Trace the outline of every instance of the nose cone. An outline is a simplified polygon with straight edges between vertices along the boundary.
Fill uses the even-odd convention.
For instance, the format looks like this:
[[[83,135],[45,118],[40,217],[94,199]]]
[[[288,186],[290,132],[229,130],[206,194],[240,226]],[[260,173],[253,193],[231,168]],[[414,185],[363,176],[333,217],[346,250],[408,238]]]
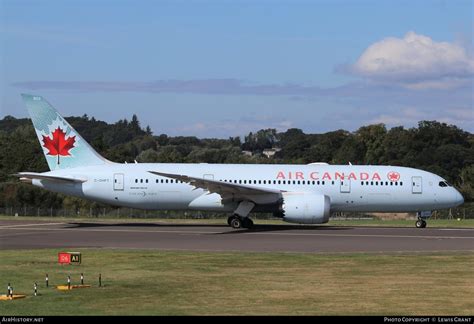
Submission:
[[[458,206],[464,203],[464,199],[462,195],[455,189],[454,188],[455,193],[454,194],[454,201],[456,205],[457,206]]]

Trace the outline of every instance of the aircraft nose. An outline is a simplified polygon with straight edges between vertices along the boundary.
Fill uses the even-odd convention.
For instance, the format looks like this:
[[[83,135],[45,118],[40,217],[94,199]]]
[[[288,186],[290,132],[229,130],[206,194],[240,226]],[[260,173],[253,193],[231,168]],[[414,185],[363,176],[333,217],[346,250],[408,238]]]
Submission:
[[[456,205],[460,205],[464,203],[464,199],[462,195],[460,194],[458,190],[455,189],[454,198]]]

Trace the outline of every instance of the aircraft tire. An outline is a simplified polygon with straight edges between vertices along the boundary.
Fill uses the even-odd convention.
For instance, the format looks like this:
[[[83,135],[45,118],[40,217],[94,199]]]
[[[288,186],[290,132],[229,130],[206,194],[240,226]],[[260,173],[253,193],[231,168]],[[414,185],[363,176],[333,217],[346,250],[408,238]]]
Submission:
[[[417,220],[416,224],[416,228],[426,228],[427,224],[426,221],[425,221],[421,219],[420,219],[418,220]]]
[[[242,219],[241,221],[240,217],[235,216],[233,217],[232,218],[230,226],[235,229],[240,229],[242,226]]]
[[[247,228],[248,228],[248,229],[253,227],[254,225],[253,220],[247,217],[242,220],[242,227]]]
[[[236,216],[230,216],[229,218],[228,216],[227,223],[230,227],[231,226],[231,222],[233,218],[234,217]]]

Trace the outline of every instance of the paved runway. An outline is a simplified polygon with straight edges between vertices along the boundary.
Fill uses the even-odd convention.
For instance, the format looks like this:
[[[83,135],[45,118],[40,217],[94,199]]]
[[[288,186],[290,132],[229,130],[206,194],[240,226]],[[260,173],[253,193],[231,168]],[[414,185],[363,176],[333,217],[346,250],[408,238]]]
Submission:
[[[203,251],[242,251],[265,252],[308,252],[312,253],[369,252],[393,253],[400,252],[465,251],[474,252],[474,229],[439,229],[429,228],[423,229],[407,228],[359,227],[268,225],[257,225],[253,230],[234,230],[225,225],[176,225],[158,222],[154,223],[80,222],[75,223],[58,221],[49,222],[35,221],[4,221],[0,222],[0,249],[26,249],[47,248],[70,249],[92,247],[105,248],[170,250]]]

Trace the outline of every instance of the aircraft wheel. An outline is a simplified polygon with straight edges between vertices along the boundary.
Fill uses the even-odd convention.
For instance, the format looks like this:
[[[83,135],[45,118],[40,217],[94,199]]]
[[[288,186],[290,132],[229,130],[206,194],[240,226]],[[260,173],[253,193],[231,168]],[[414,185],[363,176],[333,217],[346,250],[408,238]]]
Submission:
[[[425,221],[421,219],[419,219],[416,223],[416,227],[419,228],[426,228],[427,224],[426,221]]]
[[[241,221],[240,217],[235,216],[233,217],[232,218],[232,219],[230,223],[230,226],[235,229],[240,229],[242,226],[242,219]]]
[[[227,222],[229,226],[231,226],[231,222],[233,218],[234,217],[236,216],[230,216],[229,218],[228,216]]]
[[[247,228],[252,228],[254,224],[252,220],[253,219],[251,219],[247,217],[242,220],[242,227]]]

